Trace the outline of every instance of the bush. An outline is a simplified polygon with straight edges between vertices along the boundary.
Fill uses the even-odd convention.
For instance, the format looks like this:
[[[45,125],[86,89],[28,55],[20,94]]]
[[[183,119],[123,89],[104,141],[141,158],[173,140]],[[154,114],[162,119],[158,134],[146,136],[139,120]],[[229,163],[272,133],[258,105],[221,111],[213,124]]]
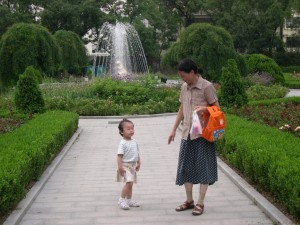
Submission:
[[[76,130],[78,125],[78,115],[74,113],[58,111],[51,111],[38,115],[33,119],[13,132],[0,135],[0,155],[1,153],[0,162],[0,212],[4,213],[15,207],[18,202],[25,196],[27,186],[29,185],[31,181],[36,181],[43,172],[45,168],[52,160],[69,139]]]
[[[240,170],[244,174],[266,191],[271,193],[287,210],[290,213],[300,219],[300,185],[300,165],[299,139],[288,133],[283,133],[282,131],[257,123],[251,122],[233,115],[227,114],[227,124],[225,138],[217,143],[219,152],[226,158],[229,163]]]
[[[28,67],[24,73],[25,74],[20,75],[19,81],[17,83],[14,99],[16,106],[17,110],[21,112],[28,113],[36,113],[43,112],[44,110],[45,103],[43,98],[42,93],[38,85],[37,78],[38,77],[40,76],[40,72],[32,67]]]
[[[288,92],[288,88],[285,87],[280,85],[265,86],[263,85],[256,85],[252,86],[246,91],[249,101],[263,100],[275,98],[281,98],[285,97]]]
[[[246,93],[245,88],[240,78],[240,74],[237,67],[235,60],[231,59],[228,62],[228,63],[227,67],[223,67],[222,71],[221,84],[221,90],[219,96],[220,103],[222,106],[231,107],[233,106],[238,107],[242,106],[246,104],[247,104],[247,97]]]
[[[247,66],[247,70],[249,74],[254,74],[264,72],[270,75],[274,78],[274,82],[280,84],[284,85],[284,77],[280,67],[278,66],[274,60],[262,54],[252,54],[248,55],[244,55],[244,58]]]

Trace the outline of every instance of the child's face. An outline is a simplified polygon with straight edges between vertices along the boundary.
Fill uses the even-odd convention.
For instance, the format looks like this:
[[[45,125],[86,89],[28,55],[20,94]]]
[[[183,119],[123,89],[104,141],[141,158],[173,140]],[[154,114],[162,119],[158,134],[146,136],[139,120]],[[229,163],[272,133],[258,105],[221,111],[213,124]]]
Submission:
[[[129,122],[125,122],[123,125],[123,137],[127,139],[131,139],[131,138],[134,134],[134,126],[133,124]]]

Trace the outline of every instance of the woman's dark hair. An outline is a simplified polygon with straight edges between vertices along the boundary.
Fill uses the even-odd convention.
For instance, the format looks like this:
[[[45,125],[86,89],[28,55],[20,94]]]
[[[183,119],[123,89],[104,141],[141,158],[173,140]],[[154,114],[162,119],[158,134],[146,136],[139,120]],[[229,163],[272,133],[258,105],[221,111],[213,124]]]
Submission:
[[[123,127],[125,122],[127,122],[133,124],[133,122],[125,118],[121,120],[118,126],[119,132],[120,135],[123,136]]]
[[[190,73],[193,69],[194,73],[198,73],[202,74],[203,73],[202,69],[197,67],[196,63],[193,60],[189,59],[185,59],[183,60],[179,63],[177,69],[179,70],[177,71],[182,71],[188,73]]]

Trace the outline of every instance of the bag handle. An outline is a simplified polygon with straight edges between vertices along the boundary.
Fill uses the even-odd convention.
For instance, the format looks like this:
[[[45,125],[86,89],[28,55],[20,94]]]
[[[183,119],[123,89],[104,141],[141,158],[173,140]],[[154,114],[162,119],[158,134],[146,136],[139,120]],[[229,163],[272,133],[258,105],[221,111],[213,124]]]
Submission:
[[[220,111],[219,107],[215,106],[207,106],[208,113],[211,114],[214,112]],[[207,117],[207,113],[204,113],[203,116],[203,120],[206,121],[208,116]]]

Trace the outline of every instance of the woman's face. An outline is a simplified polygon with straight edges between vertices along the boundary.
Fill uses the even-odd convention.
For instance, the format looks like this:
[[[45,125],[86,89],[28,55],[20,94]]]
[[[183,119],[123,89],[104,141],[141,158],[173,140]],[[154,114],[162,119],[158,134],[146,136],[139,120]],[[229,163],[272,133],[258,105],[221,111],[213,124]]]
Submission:
[[[183,71],[179,71],[179,76],[180,74],[181,79],[189,85],[191,85],[193,83],[195,78],[195,74],[193,70],[192,70],[188,73]]]
[[[134,134],[134,126],[133,124],[129,122],[125,122],[123,125],[123,137],[126,139],[131,139],[131,138]]]

